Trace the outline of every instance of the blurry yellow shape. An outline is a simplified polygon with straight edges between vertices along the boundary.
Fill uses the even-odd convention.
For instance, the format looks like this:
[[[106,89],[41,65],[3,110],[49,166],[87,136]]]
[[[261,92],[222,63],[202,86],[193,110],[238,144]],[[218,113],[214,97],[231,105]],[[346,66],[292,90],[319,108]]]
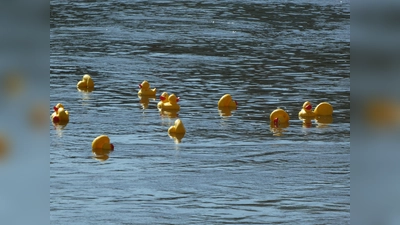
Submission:
[[[38,102],[32,106],[30,111],[28,111],[28,115],[27,116],[29,121],[33,128],[40,129],[47,129],[48,125],[48,112],[47,110],[48,106],[43,102]]]
[[[364,109],[366,122],[373,126],[377,128],[392,128],[400,125],[400,107],[399,103],[395,103],[395,101],[385,100],[380,99],[378,100],[373,100],[367,103]]]
[[[9,151],[10,151],[9,147],[10,147],[9,141],[7,137],[4,134],[0,133],[0,162],[2,162],[7,158],[10,153]]]
[[[20,95],[24,90],[24,79],[20,73],[15,71],[11,72],[6,73],[1,82],[1,88],[6,96],[11,97],[16,97]]]

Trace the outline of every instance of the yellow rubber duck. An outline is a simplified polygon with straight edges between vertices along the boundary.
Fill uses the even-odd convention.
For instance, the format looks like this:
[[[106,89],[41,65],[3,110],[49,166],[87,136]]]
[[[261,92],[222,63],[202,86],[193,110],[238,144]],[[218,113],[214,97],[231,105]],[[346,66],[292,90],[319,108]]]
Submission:
[[[332,105],[327,102],[323,102],[319,104],[318,104],[316,108],[314,110],[314,114],[317,116],[332,116],[333,112],[333,108]]]
[[[289,126],[289,122],[290,118],[288,114],[285,110],[281,109],[275,109],[270,115],[270,126],[273,127],[278,128],[283,128]]]
[[[186,130],[181,120],[179,119],[177,119],[174,124],[174,125],[169,128],[168,131],[169,134],[185,134],[186,132]]]
[[[148,81],[144,80],[146,81],[144,81],[140,84],[139,85],[140,90],[138,91],[138,95],[155,96],[156,94],[156,88],[152,89],[150,89],[150,85]]]
[[[175,94],[172,94],[168,96],[168,99],[165,103],[164,101],[166,100],[162,100],[166,97],[164,95],[160,96],[161,101],[158,104],[158,108],[161,110],[168,110],[166,111],[172,110],[179,111],[180,109],[180,107],[178,103],[179,99],[179,97],[176,97]]]
[[[186,132],[186,130],[181,120],[179,119],[177,119],[174,124],[174,125],[169,128],[168,131],[169,136],[174,139],[176,143],[180,143]]]
[[[235,108],[236,110],[238,103],[237,105],[237,101],[233,100],[231,95],[230,94],[226,94],[222,96],[218,102],[218,108]]]
[[[310,102],[309,101],[305,101],[303,105],[301,110],[298,115],[300,116],[298,117],[314,117],[315,115],[315,114],[312,110],[312,106]]]
[[[94,89],[94,83],[90,75],[86,74],[85,74],[82,79],[82,80],[77,83],[77,88],[81,90],[86,90],[90,91]]]
[[[99,149],[112,151],[114,150],[114,146],[110,141],[109,137],[106,135],[101,135],[99,136],[93,140],[92,145],[92,150],[101,150]]]
[[[94,155],[94,157],[96,160],[103,161],[107,160],[109,157],[108,155],[114,150],[114,146],[110,141],[109,137],[105,135],[101,135],[94,139],[92,143],[92,152]]]
[[[57,104],[57,105],[53,107],[54,111],[52,115],[51,114],[51,118],[53,122],[53,123],[57,123],[64,124],[68,123],[69,119],[69,112],[63,108],[65,107],[60,103]]]
[[[163,92],[160,97],[160,100],[157,105],[158,108],[162,108],[163,104],[168,102],[168,98],[169,96],[167,92]]]
[[[333,107],[327,102],[323,102],[317,105],[313,112],[312,110],[312,106],[310,102],[308,101],[306,101],[303,105],[302,110],[298,113],[299,117],[306,117],[325,116],[331,116],[333,113]]]

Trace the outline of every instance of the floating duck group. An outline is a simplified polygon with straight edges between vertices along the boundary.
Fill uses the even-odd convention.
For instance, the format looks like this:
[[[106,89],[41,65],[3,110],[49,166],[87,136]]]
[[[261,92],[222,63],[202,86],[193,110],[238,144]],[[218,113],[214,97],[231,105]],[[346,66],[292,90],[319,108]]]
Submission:
[[[299,117],[305,123],[309,123],[311,119],[322,119],[325,121],[332,122],[333,107],[327,102],[323,102],[317,105],[313,111],[312,109],[312,105],[309,101],[305,101],[298,115]],[[160,100],[157,104],[157,108],[162,112],[176,113],[180,110],[179,97],[172,93],[163,92],[160,96]],[[100,157],[105,156],[110,152],[114,150],[114,145],[110,141],[109,137],[105,135],[100,135],[93,140],[92,145],[92,150],[95,155]],[[270,114],[270,124],[271,128],[284,128],[289,126],[290,116],[284,109],[275,109]],[[230,116],[231,110],[236,110],[238,105],[237,101],[233,99],[230,94],[225,94],[218,100],[218,108],[221,112],[220,116]],[[69,120],[69,113],[60,102],[53,108],[54,111],[51,116],[51,119],[54,124],[66,124]],[[174,125],[168,129],[168,134],[178,142],[182,139],[186,132],[183,122],[179,119],[176,119]],[[151,89],[148,81],[144,80],[139,86],[138,96],[140,97],[141,101],[145,98],[155,98],[157,90],[156,88]],[[94,90],[94,82],[89,74],[85,74],[82,79],[76,84],[79,91],[90,91]]]

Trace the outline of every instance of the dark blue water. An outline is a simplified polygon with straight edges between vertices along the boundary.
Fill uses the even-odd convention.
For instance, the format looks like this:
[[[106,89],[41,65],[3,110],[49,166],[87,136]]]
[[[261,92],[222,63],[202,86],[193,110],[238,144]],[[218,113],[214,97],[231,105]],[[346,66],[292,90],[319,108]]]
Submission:
[[[350,7],[349,1],[241,1],[200,2],[180,1],[96,1],[62,2],[51,1],[50,38],[50,106],[62,102],[70,114],[70,122],[64,127],[50,125],[50,224],[349,224],[350,212]],[[164,91],[178,95],[181,108],[178,115],[188,131],[179,144],[166,132],[176,119],[161,115],[157,109],[158,96]],[[297,115],[306,99],[315,105],[325,100],[334,106],[333,123],[324,124],[313,120],[311,126],[304,125]],[[116,150],[106,157],[95,157],[91,150],[91,141],[100,134],[108,134]],[[270,129],[268,114],[278,107],[285,109],[291,118],[289,127],[282,129]],[[151,99],[145,108],[137,97],[138,85],[146,79],[157,89],[157,99]],[[218,99],[225,93],[231,94],[238,103],[238,109],[231,112],[231,116],[221,116],[217,108]],[[93,92],[79,92],[75,84],[87,73],[93,77],[96,87]]]

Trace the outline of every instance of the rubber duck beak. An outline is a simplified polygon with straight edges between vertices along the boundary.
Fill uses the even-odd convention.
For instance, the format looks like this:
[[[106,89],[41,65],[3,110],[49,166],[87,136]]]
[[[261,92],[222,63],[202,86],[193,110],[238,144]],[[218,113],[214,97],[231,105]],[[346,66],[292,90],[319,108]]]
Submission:
[[[305,107],[306,110],[311,110],[312,109],[312,105],[310,104],[306,106]]]
[[[54,116],[52,120],[53,120],[54,123],[58,123],[59,121],[59,117],[58,116]]]
[[[176,102],[179,102],[180,98],[181,97],[177,97],[176,100]]]
[[[137,85],[140,87],[138,88],[142,88],[142,84]]]
[[[58,109],[55,105],[53,108],[56,113],[58,110]]]
[[[275,127],[278,127],[279,123],[279,118],[274,118],[273,122]]]
[[[110,142],[111,150],[114,150],[114,145],[111,143]]]
[[[235,101],[236,107],[238,104],[236,100],[235,99],[234,103]]]
[[[164,96],[160,96],[160,100],[163,101],[166,99]]]

